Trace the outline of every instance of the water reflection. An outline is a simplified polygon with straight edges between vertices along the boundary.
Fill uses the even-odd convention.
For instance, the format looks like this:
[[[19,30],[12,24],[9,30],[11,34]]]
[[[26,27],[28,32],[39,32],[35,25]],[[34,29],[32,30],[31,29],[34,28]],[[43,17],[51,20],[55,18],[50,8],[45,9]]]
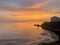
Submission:
[[[41,24],[43,22],[20,22],[18,23],[0,23],[0,39],[28,39],[34,41],[39,40],[40,41],[46,39],[48,39],[52,41],[52,36],[51,38],[50,32],[43,33],[46,31],[44,30],[40,27],[40,28],[35,27],[33,24],[38,24],[36,23]],[[48,33],[49,33],[49,34],[48,35]],[[45,34],[46,34],[46,35],[45,36]],[[54,38],[54,40],[55,40],[55,39]],[[57,40],[57,39],[56,38],[56,40]]]
[[[0,38],[26,38],[24,39],[29,38],[33,38],[37,36],[40,36],[40,33],[44,31],[42,30],[43,29],[39,30],[35,27],[32,25],[37,23],[41,24],[41,22],[24,22],[22,23],[0,23]]]

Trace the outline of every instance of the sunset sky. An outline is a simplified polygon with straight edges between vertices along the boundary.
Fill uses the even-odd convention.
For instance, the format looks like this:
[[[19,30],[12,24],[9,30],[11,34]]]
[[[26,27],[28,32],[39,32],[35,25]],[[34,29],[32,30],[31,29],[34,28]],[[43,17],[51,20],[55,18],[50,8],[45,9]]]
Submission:
[[[6,19],[10,20],[8,19],[13,20],[11,19],[16,20],[43,20],[55,15],[60,16],[60,0],[0,0],[0,20],[2,19]]]

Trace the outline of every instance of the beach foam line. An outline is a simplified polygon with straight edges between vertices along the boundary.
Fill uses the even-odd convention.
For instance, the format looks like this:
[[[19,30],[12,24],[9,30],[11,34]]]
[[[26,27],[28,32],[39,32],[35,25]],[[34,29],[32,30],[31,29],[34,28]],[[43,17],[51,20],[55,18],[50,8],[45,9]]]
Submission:
[[[41,43],[50,43],[46,41],[46,38],[44,41],[44,38],[41,42],[41,40],[33,41],[23,44],[20,45],[37,45]]]
[[[32,41],[21,45],[37,45],[41,43],[48,43],[56,41],[59,39],[57,35],[50,31],[46,31],[45,34],[46,32],[49,36],[48,38],[45,38],[41,40],[42,39],[34,41]],[[49,33],[47,33],[47,32],[48,32]],[[53,37],[55,38],[52,38]]]

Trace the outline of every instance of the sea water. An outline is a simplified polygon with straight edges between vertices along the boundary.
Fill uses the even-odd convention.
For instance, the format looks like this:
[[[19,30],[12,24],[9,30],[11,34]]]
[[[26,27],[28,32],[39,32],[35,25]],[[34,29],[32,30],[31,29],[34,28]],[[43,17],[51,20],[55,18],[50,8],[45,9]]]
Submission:
[[[47,43],[58,40],[58,36],[52,32],[45,30],[40,27],[39,28],[34,26],[34,24],[41,24],[43,22],[39,22],[38,21],[34,22],[19,22],[11,23],[13,22],[8,23],[10,22],[0,23],[0,45],[28,45],[26,44],[30,45],[29,44],[37,45],[39,43]]]

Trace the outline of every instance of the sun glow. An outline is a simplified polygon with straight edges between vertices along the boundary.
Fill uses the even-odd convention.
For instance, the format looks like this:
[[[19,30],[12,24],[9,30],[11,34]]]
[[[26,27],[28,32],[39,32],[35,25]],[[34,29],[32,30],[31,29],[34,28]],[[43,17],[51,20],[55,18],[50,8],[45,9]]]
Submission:
[[[3,10],[5,11],[1,11],[0,16],[5,17],[2,19],[9,19],[13,20],[11,19],[18,20],[44,20],[48,18],[52,15],[55,15],[56,13],[49,12],[37,11],[22,11],[18,10],[14,11],[9,11]],[[4,13],[4,14],[3,15],[3,13]]]

